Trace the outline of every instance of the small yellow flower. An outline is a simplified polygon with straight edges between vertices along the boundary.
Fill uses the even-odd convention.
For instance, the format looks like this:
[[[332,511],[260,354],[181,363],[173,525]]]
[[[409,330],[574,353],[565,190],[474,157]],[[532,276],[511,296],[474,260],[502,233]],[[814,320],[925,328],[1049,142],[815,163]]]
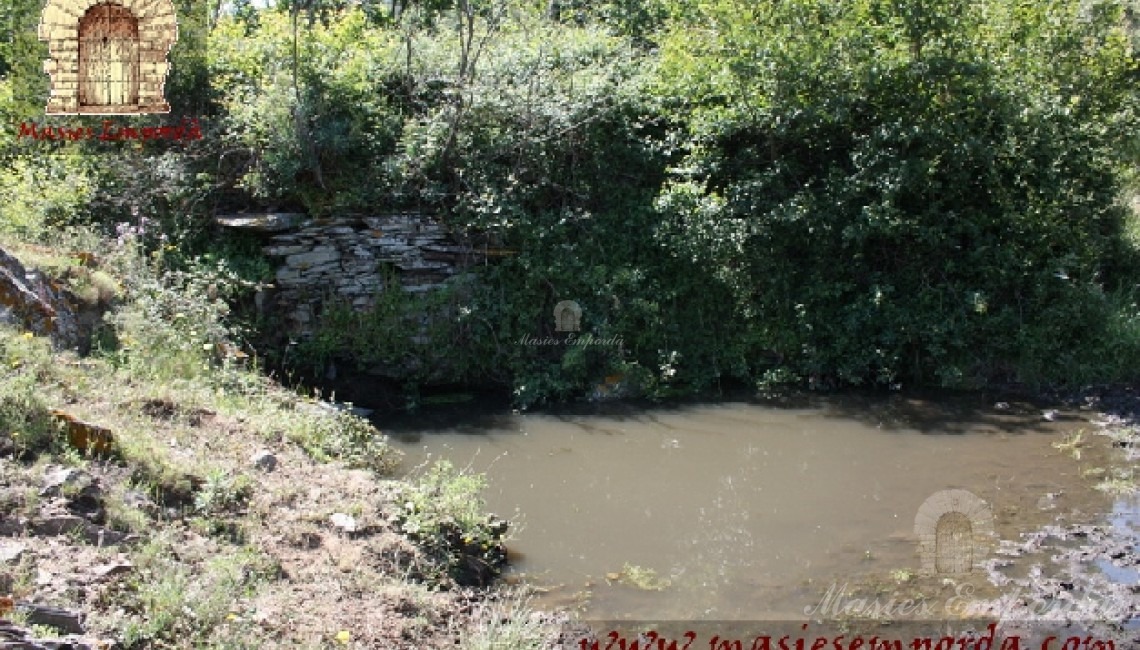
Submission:
[[[336,635],[336,640],[342,644],[347,645],[351,639],[351,635],[349,631],[345,630],[340,630]]]
[[[238,619],[237,615],[233,613],[229,613],[226,617],[227,622],[228,621],[234,621]]]
[[[30,332],[25,332],[22,334],[23,338],[27,339],[31,339],[35,336],[34,335],[33,333],[29,331]]]

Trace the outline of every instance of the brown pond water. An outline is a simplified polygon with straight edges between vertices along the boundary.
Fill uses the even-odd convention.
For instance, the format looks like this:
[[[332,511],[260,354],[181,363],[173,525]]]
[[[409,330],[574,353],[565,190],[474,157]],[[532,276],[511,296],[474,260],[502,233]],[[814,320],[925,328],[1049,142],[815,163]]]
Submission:
[[[1078,455],[1054,445],[1078,429],[1092,430],[1084,412],[1062,413],[1054,422],[1046,421],[1039,406],[970,398],[921,399],[896,395],[888,397],[796,397],[779,401],[727,403],[644,410],[619,405],[592,412],[498,416],[414,431],[386,427],[406,454],[409,467],[437,457],[488,475],[488,509],[513,521],[510,577],[542,587],[541,606],[572,606],[586,619],[732,620],[800,618],[835,585],[919,571],[921,564],[914,518],[925,500],[939,491],[956,488],[970,491],[991,506],[997,536],[1008,540],[1057,519],[1094,521],[1113,506],[1081,472],[1105,464],[1109,446],[1090,434]],[[651,570],[656,578],[638,588],[627,578],[638,569]]]

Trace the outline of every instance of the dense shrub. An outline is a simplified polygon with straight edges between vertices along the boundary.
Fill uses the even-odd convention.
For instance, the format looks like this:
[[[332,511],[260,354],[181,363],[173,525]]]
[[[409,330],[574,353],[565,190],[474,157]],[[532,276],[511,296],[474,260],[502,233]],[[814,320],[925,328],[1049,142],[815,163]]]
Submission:
[[[1132,60],[1122,34],[1119,9],[1109,4],[1045,3],[1030,8],[1002,2],[976,4],[907,2],[811,3],[788,0],[761,4],[730,1],[702,4],[669,40],[667,77],[676,96],[690,91],[688,155],[659,199],[675,242],[710,264],[727,268],[738,301],[755,314],[762,341],[799,373],[846,383],[911,381],[959,386],[995,378],[1062,378],[1071,367],[1061,355],[1096,343],[1106,318],[1102,289],[1126,280],[1109,274],[1121,250],[1120,172],[1135,123]]]
[[[706,390],[728,380],[749,383],[788,379],[826,386],[850,384],[971,386],[993,381],[1084,381],[1128,378],[1140,355],[1132,295],[1139,270],[1123,191],[1135,178],[1138,125],[1135,3],[1052,1],[1028,5],[1011,1],[825,0],[678,0],[535,3],[485,2],[405,2],[403,14],[349,2],[288,3],[218,15],[204,60],[193,47],[177,52],[172,95],[181,108],[205,114],[207,140],[174,151],[148,146],[110,154],[96,146],[77,146],[66,156],[37,157],[0,142],[0,156],[13,161],[0,176],[2,231],[29,238],[55,225],[148,232],[140,246],[163,259],[166,286],[141,293],[154,308],[170,311],[174,286],[194,289],[204,268],[246,288],[273,275],[253,239],[211,240],[211,214],[243,208],[297,209],[319,216],[421,209],[502,253],[436,296],[413,298],[390,291],[370,314],[331,305],[320,330],[291,357],[317,369],[330,360],[354,360],[361,369],[383,369],[404,383],[491,382],[511,387],[520,405],[621,391],[655,397]],[[524,345],[519,340],[555,336],[552,308],[563,299],[583,307],[582,335],[622,343],[602,346]],[[2,70],[32,70],[30,44],[0,48]],[[0,82],[0,116],[26,115],[12,76]],[[203,327],[171,344],[207,346],[217,338]],[[219,311],[204,322],[233,326]]]

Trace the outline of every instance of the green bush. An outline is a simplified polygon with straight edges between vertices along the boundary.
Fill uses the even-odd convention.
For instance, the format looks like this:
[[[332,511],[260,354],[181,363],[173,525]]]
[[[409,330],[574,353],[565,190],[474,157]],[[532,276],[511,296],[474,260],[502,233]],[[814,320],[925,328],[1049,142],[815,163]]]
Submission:
[[[48,367],[52,362],[49,342],[30,333],[20,333],[4,324],[0,329],[0,415],[0,447],[9,447],[8,451],[18,458],[31,458],[41,453],[58,448],[61,432],[55,419],[50,415],[48,406],[41,398],[40,377],[48,372]]]
[[[399,463],[400,452],[389,445],[386,437],[365,419],[343,411],[323,412],[324,407],[305,405],[314,411],[292,419],[290,438],[302,446],[312,456],[319,461],[338,460],[353,468],[368,469],[380,474],[390,474]]]
[[[296,25],[286,7],[219,16],[205,62],[188,53],[175,93],[207,114],[207,140],[179,149],[74,147],[66,154],[33,158],[3,147],[10,164],[0,175],[0,229],[32,240],[61,225],[134,238],[130,259],[146,261],[150,278],[127,283],[138,305],[116,317],[123,338],[117,352],[155,350],[160,373],[186,375],[209,363],[207,347],[237,336],[240,318],[201,290],[268,282],[274,272],[251,237],[211,239],[210,214],[241,208],[298,209],[320,216],[407,210],[438,214],[454,231],[501,253],[432,297],[387,290],[368,314],[330,300],[315,336],[289,352],[287,360],[317,374],[331,361],[383,372],[415,393],[423,383],[482,383],[510,388],[521,406],[600,395],[616,382],[624,393],[656,398],[780,380],[820,386],[917,384],[968,387],[998,381],[1075,382],[1130,375],[1115,346],[1131,350],[1134,326],[1130,299],[1140,266],[1122,192],[1137,178],[1136,3],[1057,1],[1027,6],[1001,0],[972,3],[909,0],[573,2],[554,17],[537,5],[490,1],[471,14],[448,2],[421,3],[401,17],[320,2],[299,10]],[[527,346],[519,340],[554,335],[551,309],[567,298],[583,306],[583,336],[622,341],[617,347]],[[0,83],[0,113],[18,114],[11,84]],[[6,48],[2,65],[29,69],[29,54]]]
[[[402,507],[398,513],[397,523],[404,534],[424,548],[443,568],[448,578],[462,585],[487,585],[507,559],[501,541],[507,529],[506,522],[487,515],[481,494],[487,484],[483,475],[457,470],[449,461],[436,461],[412,484],[401,492]]]
[[[59,155],[40,158],[18,157],[0,171],[0,235],[15,236],[31,241],[42,241],[49,238],[51,231],[81,222],[88,204],[98,191],[98,179],[91,160],[78,155]]]
[[[666,39],[666,77],[674,94],[689,98],[687,155],[658,199],[671,243],[711,266],[721,267],[736,301],[755,322],[756,344],[773,352],[799,375],[828,383],[977,385],[994,379],[1063,379],[1104,333],[1106,315],[1099,294],[1121,282],[1123,215],[1117,200],[1136,123],[1134,70],[1116,5],[1057,2],[1024,7],[1003,3],[812,3],[795,0],[758,4],[728,0],[700,5]]]
[[[164,379],[177,378],[186,379],[208,375],[220,347],[228,345],[242,334],[229,319],[230,307],[227,301],[247,289],[248,285],[229,269],[223,260],[194,259],[186,270],[164,270],[161,264],[152,264],[138,256],[131,277],[125,278],[130,299],[106,319],[114,326],[114,337],[106,342],[104,351],[117,365],[130,367],[136,376]],[[123,246],[131,248],[137,235],[127,233]]]

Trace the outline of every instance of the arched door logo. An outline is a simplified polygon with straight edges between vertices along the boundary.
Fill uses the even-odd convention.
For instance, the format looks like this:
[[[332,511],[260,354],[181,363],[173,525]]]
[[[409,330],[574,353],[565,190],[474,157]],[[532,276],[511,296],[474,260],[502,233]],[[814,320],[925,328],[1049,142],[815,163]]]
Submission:
[[[580,330],[580,322],[582,311],[577,302],[570,300],[562,300],[554,306],[555,332],[576,332]]]
[[[985,560],[994,538],[993,514],[988,504],[969,491],[957,489],[936,492],[922,504],[915,518],[915,533],[918,538],[923,574],[961,574],[971,572]]]
[[[168,113],[170,108],[164,97],[165,80],[169,67],[167,56],[177,37],[177,24],[172,0],[48,0],[43,12],[38,38],[48,41],[50,57],[44,64],[44,69],[52,79],[51,94],[46,110],[46,114],[123,114]]]
[[[81,108],[109,106],[124,106],[138,104],[139,47],[138,20],[124,7],[110,3],[96,5],[90,8],[79,22],[79,104]]]

